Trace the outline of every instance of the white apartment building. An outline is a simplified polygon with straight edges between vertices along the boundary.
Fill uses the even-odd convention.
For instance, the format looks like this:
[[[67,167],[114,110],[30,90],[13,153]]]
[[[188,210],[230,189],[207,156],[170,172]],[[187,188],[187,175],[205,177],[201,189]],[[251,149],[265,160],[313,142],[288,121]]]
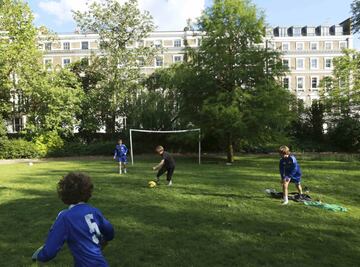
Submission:
[[[342,55],[342,50],[346,48],[353,48],[353,38],[350,28],[350,18],[337,25],[329,26],[298,26],[267,28],[263,44],[271,49],[275,49],[281,52],[283,64],[288,67],[289,70],[283,80],[284,87],[293,92],[296,96],[304,101],[306,105],[311,105],[312,101],[319,98],[319,84],[322,78],[332,75],[333,65],[333,59]],[[99,46],[99,36],[96,34],[84,34],[77,32],[71,33],[58,34],[56,41],[46,42],[41,45],[43,52],[43,64],[53,69],[62,68],[69,64],[91,56],[92,53],[97,54],[101,53]],[[157,55],[151,63],[144,63],[142,69],[145,74],[151,74],[155,69],[168,67],[174,63],[183,61],[184,55],[184,49],[186,45],[196,48],[200,45],[202,37],[205,33],[194,31],[158,31],[150,33],[149,37],[134,45],[140,45],[162,47],[163,52]],[[16,132],[25,124],[24,117],[14,118],[13,124],[9,126],[9,132]]]

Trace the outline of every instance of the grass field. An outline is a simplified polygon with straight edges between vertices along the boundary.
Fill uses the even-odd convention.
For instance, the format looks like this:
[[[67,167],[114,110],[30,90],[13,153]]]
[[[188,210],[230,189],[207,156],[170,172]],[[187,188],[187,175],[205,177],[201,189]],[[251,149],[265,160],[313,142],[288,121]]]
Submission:
[[[196,160],[178,157],[173,188],[162,185],[153,189],[146,188],[147,182],[154,176],[150,168],[159,159],[155,156],[151,158],[143,158],[124,176],[117,175],[114,163],[110,160],[60,160],[34,164],[31,168],[26,164],[0,165],[0,266],[37,266],[30,261],[31,253],[42,244],[52,223],[60,210],[66,208],[57,198],[55,190],[59,177],[70,171],[85,171],[92,176],[95,188],[91,204],[99,208],[115,227],[117,236],[104,252],[110,266],[187,266],[338,266],[360,266],[360,163],[356,161],[348,162],[322,159],[314,160],[299,158],[303,173],[303,184],[311,188],[311,197],[330,203],[339,204],[348,208],[349,212],[335,213],[293,202],[288,206],[280,206],[280,200],[267,198],[263,189],[272,188],[280,189],[277,156],[241,156],[233,166],[227,166],[215,159],[209,160],[201,166],[196,165]],[[72,266],[72,258],[66,246],[55,259],[45,266]],[[292,184],[291,191],[295,189]]]

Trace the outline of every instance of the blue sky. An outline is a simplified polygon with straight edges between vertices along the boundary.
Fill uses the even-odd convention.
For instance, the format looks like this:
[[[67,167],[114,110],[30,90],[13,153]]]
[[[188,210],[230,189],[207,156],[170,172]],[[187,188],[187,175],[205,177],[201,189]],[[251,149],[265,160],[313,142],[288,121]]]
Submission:
[[[252,0],[260,9],[265,11],[268,24],[272,26],[282,25],[286,26],[297,25],[314,25],[327,24],[331,25],[339,23],[350,16],[350,5],[353,0]],[[213,0],[139,0],[140,6],[145,9],[149,10],[153,15],[155,22],[160,30],[177,30],[182,29],[188,17],[195,18],[199,16],[203,8],[210,5]],[[85,9],[85,3],[89,0],[27,0],[36,15],[36,25],[44,25],[57,32],[70,32],[74,30],[75,26],[71,18],[71,9]],[[356,47],[360,48],[360,42],[356,40]]]

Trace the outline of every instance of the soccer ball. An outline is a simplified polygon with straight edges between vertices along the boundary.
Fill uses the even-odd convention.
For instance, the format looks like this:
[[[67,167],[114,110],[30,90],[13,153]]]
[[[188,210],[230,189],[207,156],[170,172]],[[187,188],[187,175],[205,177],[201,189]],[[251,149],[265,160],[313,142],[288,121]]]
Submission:
[[[154,181],[149,181],[148,183],[148,187],[151,188],[157,187],[156,186],[156,182]]]

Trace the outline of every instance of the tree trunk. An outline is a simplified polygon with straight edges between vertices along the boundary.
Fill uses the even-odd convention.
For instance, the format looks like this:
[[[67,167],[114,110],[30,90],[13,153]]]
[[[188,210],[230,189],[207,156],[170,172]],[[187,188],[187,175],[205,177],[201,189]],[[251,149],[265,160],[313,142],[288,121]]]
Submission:
[[[115,127],[116,129],[115,125],[116,125],[115,119],[115,115],[113,114],[107,118],[106,121],[106,132],[110,134],[114,134],[116,130]]]
[[[233,163],[234,161],[234,153],[233,149],[232,138],[231,133],[228,133],[227,140],[228,141],[227,144],[227,163]]]

